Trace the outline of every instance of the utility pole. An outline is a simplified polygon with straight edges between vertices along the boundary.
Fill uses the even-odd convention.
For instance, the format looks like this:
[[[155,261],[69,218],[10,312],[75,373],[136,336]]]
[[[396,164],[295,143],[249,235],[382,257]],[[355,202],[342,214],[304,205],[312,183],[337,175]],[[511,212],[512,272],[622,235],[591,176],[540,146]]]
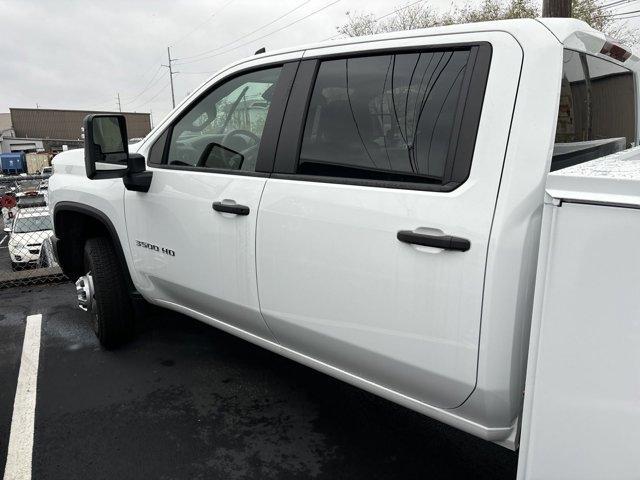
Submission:
[[[171,56],[170,52],[170,48],[168,45],[167,49],[168,57],[168,65],[161,65],[168,68],[170,77],[171,92],[172,104],[172,108],[175,108],[175,98],[174,91],[173,76],[180,72],[174,72],[172,68],[172,63],[177,59],[172,59]]]
[[[122,112],[121,106],[121,102],[119,92],[117,94],[117,100],[118,108],[119,112]]]
[[[572,4],[571,0],[543,0],[542,17],[561,17],[570,18],[572,15]]]

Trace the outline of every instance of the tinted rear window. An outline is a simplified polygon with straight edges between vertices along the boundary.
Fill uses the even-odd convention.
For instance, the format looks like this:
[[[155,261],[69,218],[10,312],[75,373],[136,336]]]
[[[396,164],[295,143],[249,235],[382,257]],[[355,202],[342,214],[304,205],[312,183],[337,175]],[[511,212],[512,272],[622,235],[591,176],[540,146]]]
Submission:
[[[555,143],[551,171],[557,170],[581,163],[629,148],[636,145],[636,103],[634,77],[631,71],[614,63],[600,58],[570,50],[565,50],[563,62],[563,74]]]
[[[321,63],[310,103],[302,145],[298,170],[300,174],[383,180],[441,183],[450,151],[456,137],[456,124],[461,114],[461,97],[465,94],[463,84],[470,57],[469,49],[369,56],[325,61]]]

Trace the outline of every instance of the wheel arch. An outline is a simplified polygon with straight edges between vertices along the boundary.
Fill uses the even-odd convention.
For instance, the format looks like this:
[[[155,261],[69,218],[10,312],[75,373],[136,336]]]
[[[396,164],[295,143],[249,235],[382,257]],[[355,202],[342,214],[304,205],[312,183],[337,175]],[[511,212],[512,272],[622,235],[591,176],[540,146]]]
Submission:
[[[88,205],[66,201],[56,203],[53,213],[54,230],[56,237],[56,251],[59,265],[65,274],[72,279],[84,274],[83,255],[84,244],[88,238],[99,236],[105,236],[111,240],[124,273],[129,291],[135,293],[135,287],[131,278],[121,240],[115,227],[109,218],[101,211]]]

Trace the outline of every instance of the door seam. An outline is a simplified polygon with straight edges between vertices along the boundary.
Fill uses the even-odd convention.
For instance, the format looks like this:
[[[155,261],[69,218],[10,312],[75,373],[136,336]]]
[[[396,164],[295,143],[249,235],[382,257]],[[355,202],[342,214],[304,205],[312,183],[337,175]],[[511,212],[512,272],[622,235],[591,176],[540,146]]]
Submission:
[[[268,177],[264,182],[258,203],[256,214],[256,220],[254,230],[254,266],[256,290],[259,314],[276,343],[281,346],[281,343],[278,338],[266,320],[263,314],[260,296],[260,288],[258,278],[258,225],[261,207],[262,200],[267,184],[270,180]]]

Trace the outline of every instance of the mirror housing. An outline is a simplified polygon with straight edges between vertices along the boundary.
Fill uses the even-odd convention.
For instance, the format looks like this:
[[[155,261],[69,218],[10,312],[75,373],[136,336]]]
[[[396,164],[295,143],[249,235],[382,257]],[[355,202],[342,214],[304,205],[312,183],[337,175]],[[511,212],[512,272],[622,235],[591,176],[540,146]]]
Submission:
[[[85,150],[85,160],[86,174],[89,179],[115,178],[124,177],[128,167],[128,142],[125,116],[115,114],[91,114],[84,118]]]
[[[146,166],[144,157],[139,154],[130,154],[128,148],[128,139],[125,116],[120,114],[92,114],[85,117],[84,122],[85,146],[85,164],[86,174],[89,179],[123,178],[126,189],[143,192],[149,191],[153,172],[145,172]]]
[[[6,227],[4,229],[5,234],[6,233],[11,233],[12,230],[10,229],[12,228]]]

